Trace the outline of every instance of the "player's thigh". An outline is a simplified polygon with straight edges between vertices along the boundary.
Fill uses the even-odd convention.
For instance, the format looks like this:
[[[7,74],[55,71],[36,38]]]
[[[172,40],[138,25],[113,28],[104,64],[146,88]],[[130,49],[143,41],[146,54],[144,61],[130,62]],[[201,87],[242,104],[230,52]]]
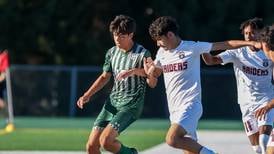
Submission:
[[[244,126],[245,132],[247,136],[250,136],[258,132],[259,131],[258,122],[256,118],[253,113],[254,112],[251,112],[248,108],[242,109],[241,107],[242,115],[242,121]]]
[[[109,123],[109,126],[108,124],[106,128],[105,128],[100,136],[100,140],[107,140],[111,142],[115,140],[116,138],[116,136],[117,138],[119,134],[117,130],[115,130]]]
[[[271,109],[271,110],[266,113],[265,118],[261,119],[258,120],[259,133],[262,134],[266,134],[270,135],[271,132],[273,127],[272,127],[274,119],[274,108]],[[261,107],[266,105],[260,105],[262,106],[258,106]]]
[[[184,133],[185,136],[190,137],[195,140],[197,140],[196,130],[198,125],[198,122],[202,114],[202,106],[200,102],[195,102],[193,103],[189,103],[179,110],[170,114],[171,125],[172,124],[176,124],[180,126],[186,133],[186,134]]]
[[[105,104],[102,109],[98,116],[97,117],[93,125],[93,129],[99,129],[103,130],[109,123],[112,120],[116,113],[115,111],[111,110],[106,106],[109,106]]]
[[[101,129],[93,129],[90,133],[89,138],[87,144],[87,145],[91,146],[90,145],[96,146],[100,146],[99,139],[101,135],[103,130]]]

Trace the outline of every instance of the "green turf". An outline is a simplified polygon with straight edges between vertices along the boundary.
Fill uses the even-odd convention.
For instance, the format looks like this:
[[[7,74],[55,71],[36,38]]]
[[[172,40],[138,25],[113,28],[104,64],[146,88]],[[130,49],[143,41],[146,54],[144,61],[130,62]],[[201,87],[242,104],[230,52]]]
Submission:
[[[0,150],[85,150],[85,143],[89,134],[93,121],[93,119],[87,118],[76,118],[72,119],[66,118],[42,118],[16,117],[15,122],[16,129],[13,133],[1,135],[0,138]],[[163,142],[165,137],[165,134],[169,126],[169,121],[165,119],[166,120],[156,119],[141,119],[128,128],[125,132],[123,132],[119,138],[121,141],[127,145],[137,147],[138,150],[143,150]],[[199,124],[199,129],[220,130],[242,130],[241,122],[237,121],[206,120],[202,120]]]

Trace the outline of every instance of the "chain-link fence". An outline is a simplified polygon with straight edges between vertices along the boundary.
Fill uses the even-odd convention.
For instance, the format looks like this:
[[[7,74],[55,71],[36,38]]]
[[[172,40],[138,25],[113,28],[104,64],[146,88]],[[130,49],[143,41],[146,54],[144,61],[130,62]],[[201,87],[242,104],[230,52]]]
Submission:
[[[81,96],[97,78],[100,74],[102,70],[101,68],[92,66],[88,67],[70,66],[44,66],[22,65],[12,65],[11,70],[11,76],[13,99],[15,117],[16,116],[93,116],[97,115],[110,91],[112,84],[109,84],[99,92],[91,99],[91,103],[87,104],[83,110],[79,110],[76,106],[76,102],[79,96]],[[203,118],[240,118],[240,111],[237,104],[236,85],[234,77],[233,70],[229,69],[202,69],[201,73],[202,85],[202,94],[204,111]],[[145,106],[143,114],[143,117],[150,117],[159,118],[168,117],[167,106],[163,80],[161,77],[156,88],[152,89],[148,88],[147,90]]]

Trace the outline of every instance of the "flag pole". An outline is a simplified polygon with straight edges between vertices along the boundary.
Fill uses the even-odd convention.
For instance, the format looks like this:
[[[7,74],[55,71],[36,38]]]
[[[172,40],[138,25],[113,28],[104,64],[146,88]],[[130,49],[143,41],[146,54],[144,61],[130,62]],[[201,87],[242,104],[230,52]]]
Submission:
[[[10,68],[7,68],[6,71],[6,80],[7,94],[8,110],[8,122],[9,124],[13,124],[14,122],[13,107],[12,93],[11,86],[10,70]]]
[[[10,68],[8,52],[9,51],[5,50],[1,52],[1,62],[0,69],[5,72],[6,79],[7,96],[8,115],[7,124],[5,128],[6,133],[7,132],[11,132],[15,129],[14,124],[13,104],[12,97],[11,83]]]

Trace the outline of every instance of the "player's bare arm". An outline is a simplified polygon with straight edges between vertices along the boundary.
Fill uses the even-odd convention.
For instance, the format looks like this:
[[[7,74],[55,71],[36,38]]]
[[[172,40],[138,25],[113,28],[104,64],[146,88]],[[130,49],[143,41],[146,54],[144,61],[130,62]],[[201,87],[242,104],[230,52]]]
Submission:
[[[83,95],[83,96],[80,97],[77,102],[77,106],[82,109],[84,104],[85,104],[89,101],[91,96],[95,94],[95,93],[101,89],[107,84],[110,79],[112,74],[108,72],[103,72],[91,86]]]
[[[272,60],[273,63],[274,61],[274,51],[264,51],[267,56]]]
[[[137,76],[147,77],[147,75],[144,69],[142,68],[135,68],[128,70],[124,70],[117,75],[117,79],[120,80],[124,79],[130,76],[136,75]],[[152,61],[152,58],[150,57],[146,58],[144,58],[143,62],[144,60],[144,62],[148,60]]]
[[[260,119],[264,119],[266,114],[270,109],[274,108],[274,99],[272,99],[271,102],[270,102],[265,106],[261,108],[260,107],[257,111],[256,109],[255,116],[256,118],[262,120]]]
[[[261,44],[260,42],[252,41],[233,40],[228,41],[220,42],[218,42],[213,43],[211,51],[221,50],[223,51],[228,49],[232,49],[239,48],[245,46],[253,46],[257,48],[261,48]],[[214,56],[209,53],[205,53],[201,55],[204,61],[207,65],[214,65],[222,63],[222,60],[218,55]]]
[[[254,47],[259,49],[262,46],[260,42],[252,41],[235,40],[234,40],[230,40],[228,41],[220,42],[216,42],[212,44],[212,48],[211,49],[212,51],[221,50],[233,49],[238,48],[245,46],[254,46]]]
[[[147,57],[149,58],[144,58],[144,67],[146,68],[142,69],[144,68],[136,68],[128,70],[123,71],[117,75],[117,79],[120,80],[121,80],[130,76],[136,75],[138,76],[147,77],[147,80],[146,81],[149,86],[149,87],[154,88],[157,84],[157,77],[155,77],[146,73],[145,70],[149,66],[146,64],[153,62],[151,58],[152,57]]]
[[[149,58],[144,58],[143,63],[144,69],[143,69],[147,77],[147,80],[146,81],[148,85],[152,88],[156,87],[158,81],[157,77],[152,74],[153,68],[154,67],[151,67],[153,63],[153,61],[151,57],[147,57]]]
[[[144,68],[145,72],[148,76],[152,76],[156,78],[158,78],[162,73],[162,69],[156,66],[152,60],[150,61],[151,60],[146,60],[145,58],[144,63]]]
[[[214,56],[209,53],[206,53],[202,54],[202,57],[204,61],[207,65],[212,65],[221,64],[223,62],[221,58],[220,57],[216,55],[217,56]]]
[[[143,69],[139,68],[135,68],[128,70],[124,70],[119,73],[116,78],[118,79],[116,80],[122,80],[128,77],[136,75],[139,76],[146,77],[146,75]]]

